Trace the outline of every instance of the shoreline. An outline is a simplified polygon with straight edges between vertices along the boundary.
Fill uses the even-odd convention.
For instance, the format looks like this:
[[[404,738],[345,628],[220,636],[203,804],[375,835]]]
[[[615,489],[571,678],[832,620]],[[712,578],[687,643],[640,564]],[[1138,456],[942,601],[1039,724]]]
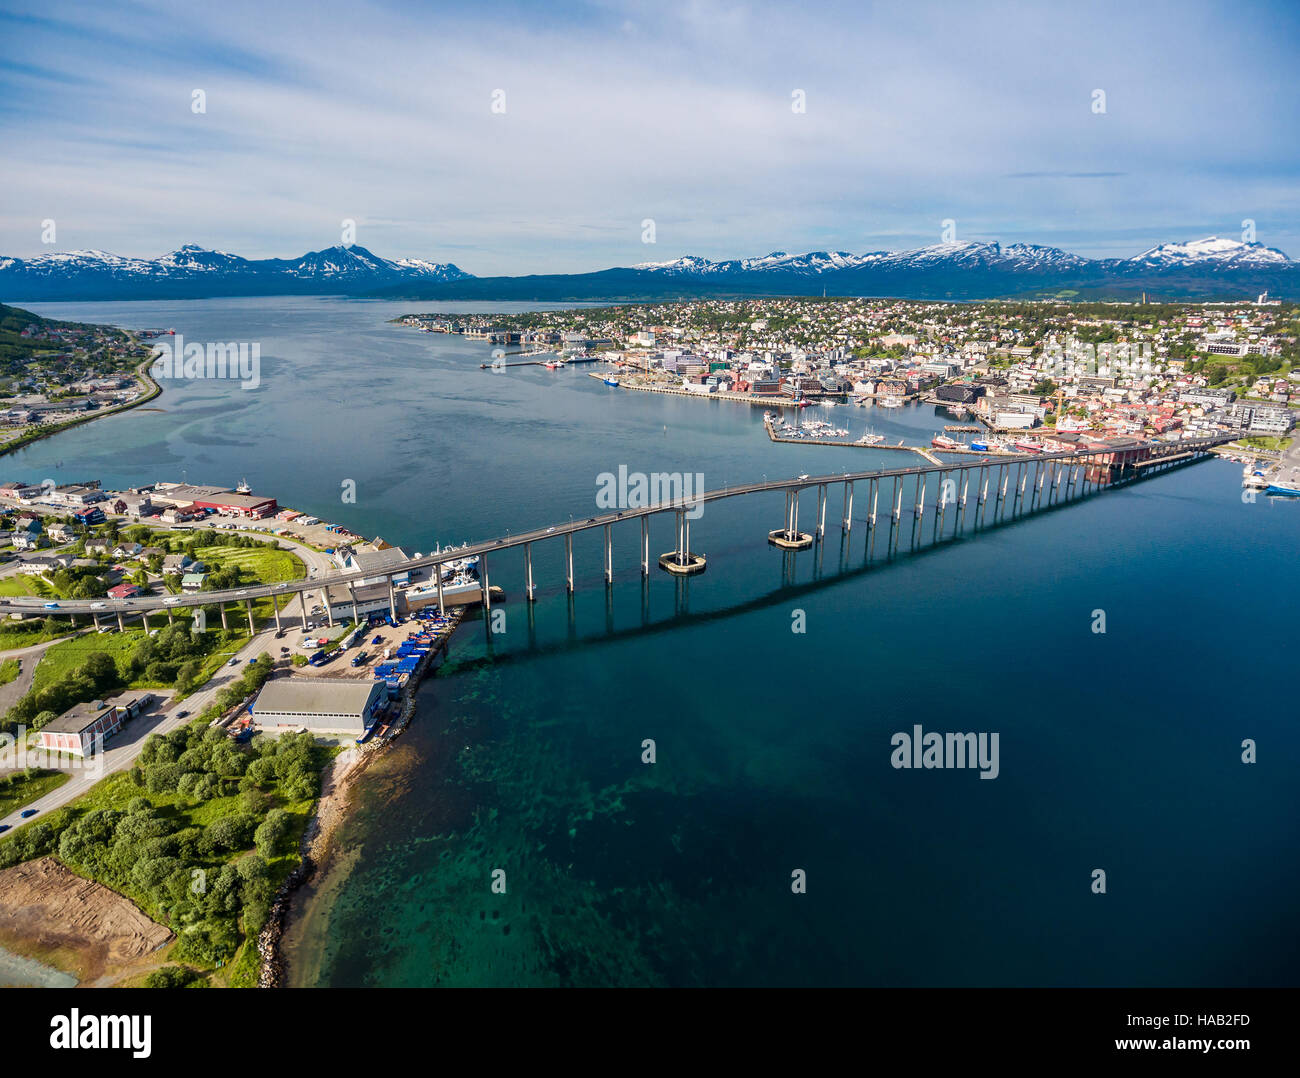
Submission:
[[[62,423],[48,430],[35,432],[29,435],[23,435],[0,445],[0,457],[27,447],[41,440],[55,436],[73,428],[129,411],[158,398],[163,391],[163,387],[153,378],[148,369],[153,363],[153,356],[149,356],[136,368],[135,375],[147,388],[147,392],[137,399]]]
[[[322,775],[321,793],[302,837],[300,848],[302,860],[281,885],[272,904],[270,915],[255,941],[259,956],[258,988],[284,988],[286,969],[281,944],[296,894],[303,885],[329,866],[334,853],[332,840],[347,815],[351,797],[361,777],[370,764],[390,749],[415,716],[417,691],[426,676],[441,663],[437,656],[444,656],[463,617],[465,607],[459,607],[460,615],[439,645],[426,656],[424,661],[403,688],[401,715],[392,733],[383,740],[350,746],[334,758]]]

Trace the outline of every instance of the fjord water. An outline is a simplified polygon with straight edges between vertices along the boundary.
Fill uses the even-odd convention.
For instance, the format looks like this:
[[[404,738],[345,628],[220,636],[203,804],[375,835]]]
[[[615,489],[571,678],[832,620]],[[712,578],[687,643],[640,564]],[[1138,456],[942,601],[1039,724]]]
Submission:
[[[860,487],[849,541],[839,533],[840,493],[832,489],[825,543],[792,559],[764,542],[782,515],[780,495],[712,502],[692,528],[692,546],[709,556],[709,571],[684,583],[636,571],[637,525],[614,529],[614,586],[605,589],[597,534],[577,538],[578,594],[565,596],[559,541],[534,549],[539,602],[521,602],[522,565],[506,553],[491,559],[491,581],[507,589],[504,632],[492,634],[476,615],[456,635],[448,662],[421,689],[417,721],[364,775],[329,870],[298,895],[285,943],[292,983],[303,985],[1114,985],[1295,984],[1294,896],[1300,886],[1294,648],[1300,503],[1241,497],[1238,466],[1216,460],[914,554],[865,559],[867,505]],[[612,389],[576,370],[479,371],[489,346],[387,324],[414,306],[335,300],[259,299],[174,303],[29,305],[52,317],[175,328],[191,341],[260,341],[263,385],[170,383],[157,408],[93,423],[10,456],[8,478],[236,483],[416,550],[594,514],[600,472],[701,472],[708,488],[761,478],[904,464],[881,451],[770,444],[750,408]],[[919,723],[925,731],[998,732],[1001,771],[893,769],[890,737]],[[835,408],[825,415],[854,432],[927,435],[943,422],[929,407],[890,412]],[[669,519],[652,525],[652,556],[673,545]],[[1257,743],[1258,763],[1241,762],[1245,738]],[[791,893],[793,871],[806,872],[807,894]],[[1106,893],[1092,892],[1095,869],[1106,871]],[[811,521],[816,499],[804,496],[800,520]],[[339,498],[350,478],[357,502]]]

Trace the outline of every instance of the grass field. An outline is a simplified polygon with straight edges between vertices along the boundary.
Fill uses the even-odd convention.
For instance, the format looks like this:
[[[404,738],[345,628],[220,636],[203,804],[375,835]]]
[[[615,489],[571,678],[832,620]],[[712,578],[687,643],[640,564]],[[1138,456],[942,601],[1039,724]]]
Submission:
[[[44,593],[38,590],[33,577],[21,573],[0,578],[0,596],[9,597],[37,596]],[[45,586],[43,591],[48,593],[49,587]]]
[[[246,578],[255,582],[267,584],[300,579],[306,575],[304,564],[296,555],[287,550],[268,548],[247,548],[227,546],[214,546],[200,549],[197,556],[208,565],[223,568],[233,565],[238,566]]]
[[[19,675],[21,669],[19,660],[10,658],[0,663],[0,685],[8,684],[16,679]]]
[[[64,772],[40,770],[30,779],[20,773],[13,775],[6,781],[0,781],[0,816],[5,816],[41,797],[62,785],[72,777],[69,773]]]
[[[96,651],[113,655],[121,668],[123,659],[129,655],[144,635],[144,629],[130,629],[125,632],[87,634],[52,646],[46,651],[35,671],[32,689],[39,690],[72,673],[85,663],[88,656]],[[227,641],[202,660],[201,672],[195,682],[195,686],[201,686],[248,641],[248,634],[235,628]],[[138,680],[130,684],[131,689],[173,689],[175,684],[161,684]]]

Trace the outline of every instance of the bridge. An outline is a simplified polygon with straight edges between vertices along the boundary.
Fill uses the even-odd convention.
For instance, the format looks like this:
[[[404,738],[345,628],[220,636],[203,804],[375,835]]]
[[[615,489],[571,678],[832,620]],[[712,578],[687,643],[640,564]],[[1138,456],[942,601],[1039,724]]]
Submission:
[[[537,596],[532,566],[532,545],[549,540],[564,541],[566,590],[574,592],[573,541],[578,532],[603,531],[604,579],[613,583],[612,537],[614,526],[640,520],[639,550],[641,575],[650,573],[649,519],[657,514],[675,514],[675,547],[656,558],[660,569],[681,577],[705,571],[706,556],[690,547],[690,524],[706,503],[761,493],[783,492],[786,506],[780,525],[767,533],[767,542],[783,550],[805,550],[824,536],[831,487],[842,487],[843,505],[839,525],[847,537],[851,533],[857,488],[865,484],[867,545],[873,552],[882,515],[888,526],[889,551],[896,550],[905,516],[910,516],[913,542],[929,516],[934,539],[947,534],[950,515],[955,535],[970,521],[982,525],[991,507],[994,521],[1069,502],[1209,457],[1213,448],[1233,440],[1231,434],[1172,442],[1142,442],[870,471],[797,477],[731,486],[510,535],[408,559],[378,574],[374,569],[331,573],[278,584],[169,596],[144,596],[131,599],[49,601],[22,597],[0,599],[0,613],[90,615],[98,626],[101,617],[114,617],[124,630],[126,617],[141,616],[147,629],[149,613],[174,614],[186,608],[218,606],[225,625],[227,604],[244,605],[252,631],[254,599],[273,598],[275,628],[282,628],[279,598],[297,593],[304,623],[307,619],[306,592],[346,586],[356,615],[356,584],[382,576],[386,580],[390,613],[396,614],[395,576],[433,569],[440,608],[445,608],[441,570],[450,562],[479,557],[479,599],[487,611],[492,601],[488,557],[513,548],[523,547],[526,598],[531,601]],[[800,530],[799,495],[810,490],[817,495],[814,522],[809,531]],[[324,616],[333,623],[327,600]]]

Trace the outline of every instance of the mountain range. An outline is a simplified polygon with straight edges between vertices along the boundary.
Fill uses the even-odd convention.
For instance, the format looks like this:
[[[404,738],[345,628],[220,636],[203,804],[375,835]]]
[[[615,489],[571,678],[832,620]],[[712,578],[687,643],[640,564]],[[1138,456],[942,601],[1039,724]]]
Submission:
[[[809,295],[817,294],[963,300],[1050,297],[1130,299],[1145,293],[1152,299],[1251,299],[1264,290],[1279,298],[1300,299],[1300,264],[1279,250],[1258,243],[1211,237],[1195,241],[1162,244],[1129,258],[1090,259],[1054,247],[990,242],[946,243],[907,251],[772,253],[761,257],[718,261],[693,256],[577,274],[476,277],[451,264],[415,259],[387,260],[359,246],[336,246],[291,259],[250,260],[190,244],[154,260],[118,256],[99,251],[60,252],[24,259],[0,257],[0,297],[18,301],[39,299],[114,300],[286,294],[330,294],[428,300],[658,300],[712,296]]]

